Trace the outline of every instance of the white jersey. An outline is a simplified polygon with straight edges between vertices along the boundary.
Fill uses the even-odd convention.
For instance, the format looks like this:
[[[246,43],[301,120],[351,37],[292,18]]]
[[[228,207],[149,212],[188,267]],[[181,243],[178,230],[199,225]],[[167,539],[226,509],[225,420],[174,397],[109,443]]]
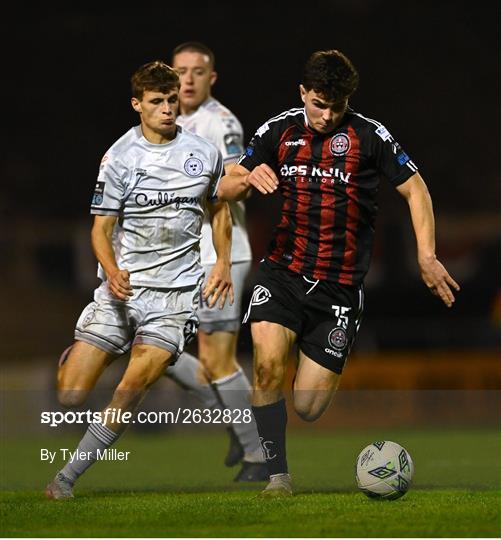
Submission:
[[[213,142],[222,153],[225,164],[236,162],[243,152],[243,130],[239,121],[230,111],[214,98],[210,97],[193,113],[188,115],[179,115],[176,122],[186,129]],[[253,258],[245,224],[245,206],[243,201],[233,201],[229,203],[233,223],[232,234],[232,248],[231,255],[233,263],[248,261]],[[212,232],[207,215],[202,226],[201,253],[202,264],[209,265],[216,263],[216,254],[212,240]]]
[[[113,246],[118,267],[129,270],[131,285],[159,288],[177,288],[195,285],[204,274],[200,262],[200,248],[201,228],[207,201],[215,200],[220,177],[223,171],[222,155],[212,143],[196,135],[179,129],[175,139],[166,144],[152,144],[144,138],[140,126],[135,126],[114,143],[103,158],[91,206],[91,214],[119,216],[113,233]],[[98,276],[106,280],[103,270],[99,267]]]

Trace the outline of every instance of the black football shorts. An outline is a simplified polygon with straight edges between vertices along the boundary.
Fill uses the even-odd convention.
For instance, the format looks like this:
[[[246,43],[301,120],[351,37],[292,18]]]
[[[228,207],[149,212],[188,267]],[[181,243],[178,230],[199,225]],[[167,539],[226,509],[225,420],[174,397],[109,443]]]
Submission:
[[[260,264],[254,282],[255,284],[247,312],[242,322],[255,321],[267,321],[279,324],[295,332],[300,350],[315,362],[336,373],[341,374],[351,347],[361,323],[363,308],[363,286],[349,286],[308,278],[271,261],[263,260]]]

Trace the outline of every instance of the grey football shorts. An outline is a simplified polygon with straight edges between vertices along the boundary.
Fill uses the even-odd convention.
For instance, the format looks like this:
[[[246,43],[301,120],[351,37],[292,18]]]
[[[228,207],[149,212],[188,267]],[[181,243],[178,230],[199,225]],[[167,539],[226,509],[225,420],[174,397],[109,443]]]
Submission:
[[[200,295],[200,284],[178,289],[157,289],[145,287],[133,287],[133,294],[128,301],[122,301],[113,296],[109,290],[107,282],[103,282],[94,292],[94,301],[85,307],[77,322],[75,330],[75,339],[89,343],[109,353],[120,355],[129,351],[132,345],[139,344],[153,345],[171,352],[175,360],[182,352],[186,344],[195,336],[198,326],[197,312]]]
[[[231,271],[235,299],[233,305],[230,305],[228,297],[222,310],[217,305],[211,308],[201,299],[200,307],[197,314],[200,320],[200,330],[209,334],[218,331],[230,332],[233,333],[238,331],[241,323],[240,318],[242,303],[242,297],[244,292],[245,282],[251,268],[251,261],[233,263]],[[203,265],[205,273],[205,280],[207,280],[214,265]]]

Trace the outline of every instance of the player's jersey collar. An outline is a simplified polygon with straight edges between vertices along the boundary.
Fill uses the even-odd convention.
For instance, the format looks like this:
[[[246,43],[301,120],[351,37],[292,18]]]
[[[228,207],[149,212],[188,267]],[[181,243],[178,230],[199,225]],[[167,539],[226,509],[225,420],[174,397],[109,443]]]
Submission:
[[[144,146],[153,150],[160,150],[164,149],[171,148],[177,144],[179,139],[182,134],[182,126],[177,125],[176,135],[171,141],[162,144],[158,144],[152,143],[145,138],[143,134],[141,129],[141,125],[133,127],[136,133],[138,139]]]
[[[304,124],[305,128],[311,133],[328,137],[330,136],[338,130],[346,123],[348,114],[354,111],[348,106],[340,122],[331,132],[324,134],[318,132],[309,125],[308,119],[305,108],[303,106]]]

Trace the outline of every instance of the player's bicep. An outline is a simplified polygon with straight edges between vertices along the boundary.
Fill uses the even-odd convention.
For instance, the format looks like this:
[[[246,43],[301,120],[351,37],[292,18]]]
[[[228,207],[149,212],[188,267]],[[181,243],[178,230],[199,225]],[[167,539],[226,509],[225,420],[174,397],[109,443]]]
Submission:
[[[407,200],[411,198],[413,194],[418,193],[427,193],[428,191],[427,187],[423,179],[420,174],[416,172],[405,181],[402,183],[396,186],[397,191]]]

